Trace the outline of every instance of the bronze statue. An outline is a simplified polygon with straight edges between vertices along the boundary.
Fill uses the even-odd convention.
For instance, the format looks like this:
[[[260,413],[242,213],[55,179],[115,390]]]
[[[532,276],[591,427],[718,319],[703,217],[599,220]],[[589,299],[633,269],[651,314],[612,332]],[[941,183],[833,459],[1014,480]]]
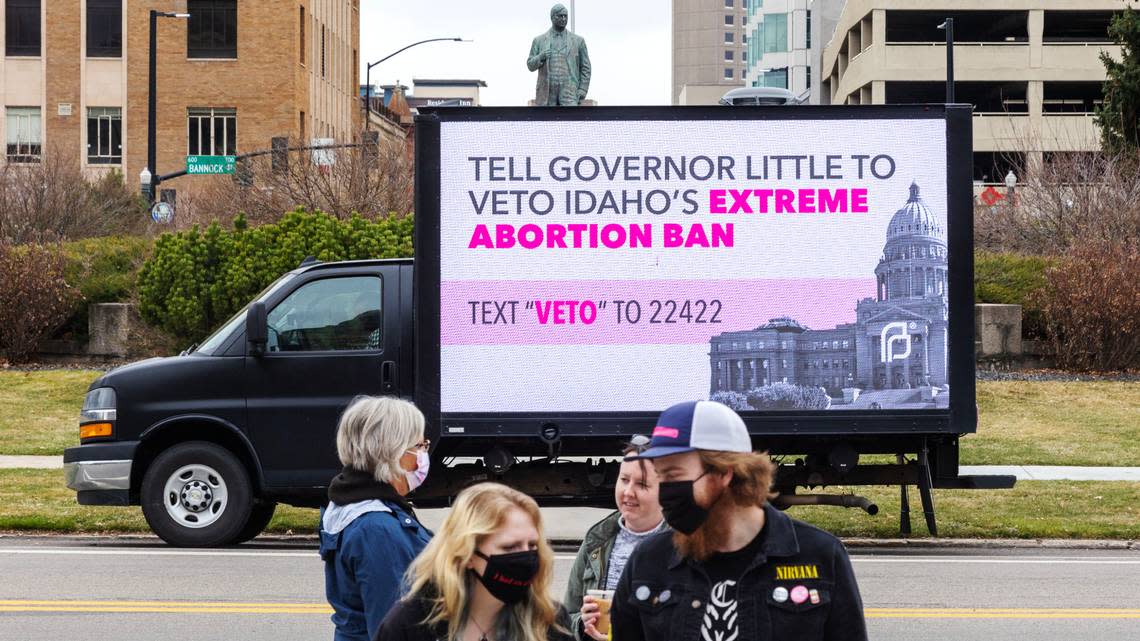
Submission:
[[[591,75],[591,66],[585,42],[583,38],[567,30],[568,12],[563,4],[555,4],[550,13],[552,26],[550,30],[534,38],[527,63],[529,70],[538,72],[535,102],[536,106],[579,106],[587,94]]]

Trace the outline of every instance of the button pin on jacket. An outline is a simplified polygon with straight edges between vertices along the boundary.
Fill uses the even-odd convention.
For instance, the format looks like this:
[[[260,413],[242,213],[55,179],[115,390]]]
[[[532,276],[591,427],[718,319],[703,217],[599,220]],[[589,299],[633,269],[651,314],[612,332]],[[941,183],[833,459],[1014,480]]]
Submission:
[[[412,522],[410,518],[406,518],[405,520],[405,524],[411,524]]]
[[[659,601],[664,602],[668,601],[671,597],[671,591],[667,589],[661,592],[659,596]]]
[[[779,603],[783,603],[787,601],[789,596],[788,589],[782,586],[777,586],[773,591],[772,596],[773,600]]]
[[[640,601],[644,601],[648,600],[651,594],[649,587],[642,585],[635,590],[635,597]]]
[[[819,604],[821,600],[820,595],[817,589],[810,589],[809,594],[810,600],[812,604]]]
[[[693,600],[690,606],[694,609],[699,609],[701,606],[701,601],[699,600]]]
[[[796,604],[801,604],[808,600],[809,596],[807,588],[802,585],[797,585],[791,590],[790,595],[792,601]]]

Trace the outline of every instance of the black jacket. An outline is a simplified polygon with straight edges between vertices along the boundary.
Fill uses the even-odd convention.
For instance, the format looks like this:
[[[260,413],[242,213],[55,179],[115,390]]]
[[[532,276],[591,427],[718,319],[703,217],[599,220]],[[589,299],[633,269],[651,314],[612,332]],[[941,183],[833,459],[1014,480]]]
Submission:
[[[863,641],[867,639],[862,602],[846,549],[837,538],[819,529],[793,519],[766,504],[765,538],[754,558],[742,570],[736,588],[738,641],[800,640]],[[681,557],[674,546],[671,532],[658,534],[640,544],[629,560],[615,592],[611,613],[613,641],[690,641],[702,638],[700,632],[712,586],[701,564]],[[788,595],[797,585],[816,592],[814,597],[797,605]]]
[[[431,627],[423,623],[430,613],[430,601],[417,593],[399,601],[389,612],[372,641],[447,641],[447,627],[446,623]],[[548,634],[548,641],[574,641],[574,635],[560,632],[553,627]],[[559,607],[556,624],[565,630],[570,630],[570,619],[564,608]]]

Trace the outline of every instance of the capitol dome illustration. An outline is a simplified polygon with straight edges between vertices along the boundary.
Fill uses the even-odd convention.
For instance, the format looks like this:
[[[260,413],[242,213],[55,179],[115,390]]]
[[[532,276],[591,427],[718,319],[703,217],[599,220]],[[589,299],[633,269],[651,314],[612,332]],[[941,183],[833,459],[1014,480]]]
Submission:
[[[887,229],[887,239],[878,265],[875,270],[878,283],[878,301],[945,295],[947,278],[947,253],[946,232],[944,226],[921,199],[918,184],[911,183],[907,203],[893,215]]]
[[[918,409],[948,406],[948,339],[947,238],[945,214],[932,210],[921,198],[919,184],[911,182],[907,201],[892,214],[885,228],[885,242],[874,271],[877,295],[852,302],[855,313],[853,321],[829,329],[804,327],[791,312],[748,330],[723,332],[710,338],[710,395],[725,392],[743,393],[778,382],[823,389],[834,401],[829,409]]]

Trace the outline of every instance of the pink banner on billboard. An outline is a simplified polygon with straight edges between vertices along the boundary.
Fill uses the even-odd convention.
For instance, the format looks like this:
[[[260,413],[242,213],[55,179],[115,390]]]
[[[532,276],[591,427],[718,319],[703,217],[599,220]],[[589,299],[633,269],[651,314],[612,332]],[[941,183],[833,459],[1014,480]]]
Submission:
[[[790,318],[806,328],[821,330],[856,321],[856,302],[876,296],[876,280],[871,278],[684,280],[479,281],[450,281],[441,283],[441,345],[533,345],[700,344],[723,332],[755,329],[775,318]]]

